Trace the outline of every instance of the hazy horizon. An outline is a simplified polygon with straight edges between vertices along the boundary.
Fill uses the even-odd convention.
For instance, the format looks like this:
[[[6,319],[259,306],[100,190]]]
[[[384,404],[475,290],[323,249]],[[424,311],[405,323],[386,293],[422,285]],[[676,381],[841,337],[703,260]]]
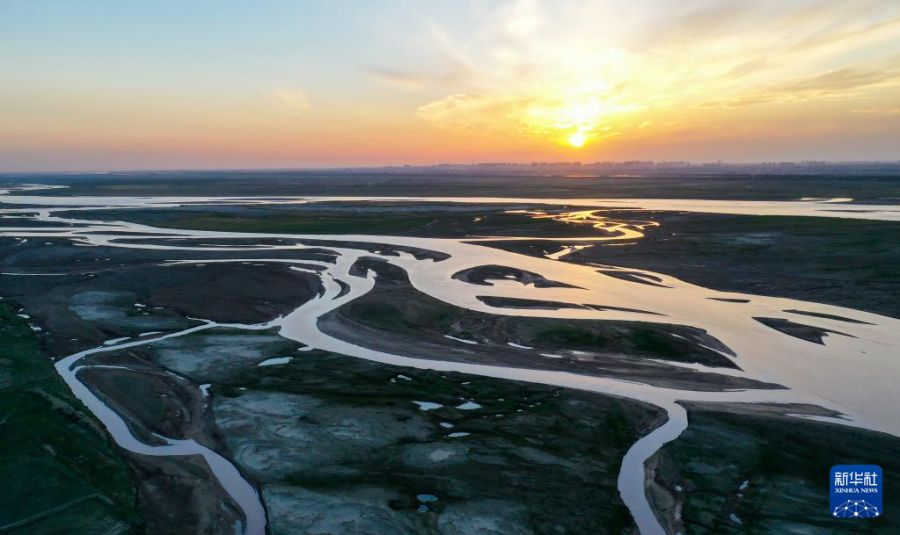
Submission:
[[[771,168],[793,166],[800,168],[809,167],[845,167],[884,166],[900,172],[900,159],[893,160],[868,160],[748,161],[737,161],[633,160],[580,162],[582,161],[484,162],[445,162],[414,164],[399,163],[395,164],[342,166],[338,165],[269,167],[203,167],[109,168],[85,169],[70,169],[0,170],[0,176],[33,175],[127,174],[195,172],[199,173],[282,172],[342,172],[392,170],[423,171],[438,170],[442,168],[456,169],[469,167],[475,170],[479,168],[487,169],[509,167],[514,169],[577,166],[593,169],[605,167],[613,168],[636,167],[656,167],[660,169],[676,170],[680,168],[688,170],[707,167],[738,168]]]

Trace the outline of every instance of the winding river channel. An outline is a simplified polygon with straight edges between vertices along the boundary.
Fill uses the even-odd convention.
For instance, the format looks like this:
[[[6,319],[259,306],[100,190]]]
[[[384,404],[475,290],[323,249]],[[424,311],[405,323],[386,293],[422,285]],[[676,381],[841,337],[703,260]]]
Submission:
[[[636,442],[624,457],[617,482],[621,495],[643,535],[665,533],[647,498],[645,462],[666,443],[677,438],[688,425],[687,412],[680,402],[755,402],[816,405],[839,415],[814,417],[819,420],[900,435],[900,390],[895,387],[900,374],[900,320],[841,307],[780,298],[711,290],[659,273],[631,269],[627,270],[657,284],[645,284],[608,275],[616,266],[598,267],[562,261],[565,252],[540,259],[481,245],[485,241],[517,238],[444,239],[367,235],[310,235],[203,231],[160,228],[128,222],[79,219],[74,215],[83,210],[218,205],[278,204],[335,201],[397,201],[556,206],[578,207],[584,210],[568,217],[599,225],[597,238],[553,238],[566,245],[640,238],[641,227],[604,227],[603,219],[590,215],[597,209],[670,210],[709,213],[830,217],[900,221],[900,206],[816,201],[774,202],[752,201],[449,198],[396,197],[384,198],[320,197],[265,198],[43,196],[12,187],[1,198],[0,213],[6,220],[0,236],[20,238],[67,238],[81,245],[164,250],[196,250],[224,252],[221,259],[195,262],[286,262],[319,275],[324,291],[286,315],[263,325],[226,325],[230,328],[257,329],[278,328],[282,336],[315,348],[383,363],[473,374],[579,389],[643,401],[665,410],[669,420]],[[782,385],[782,389],[694,391],[576,373],[435,360],[418,355],[385,353],[335,338],[319,329],[318,318],[373,290],[376,274],[356,275],[351,269],[361,257],[375,257],[403,269],[416,290],[457,307],[497,315],[652,322],[702,328],[733,351],[740,370],[681,364],[698,370]],[[126,348],[222,326],[211,321],[182,331],[97,347],[58,360],[55,368],[72,390],[104,425],[118,445],[130,451],[148,455],[201,455],[245,516],[239,530],[252,535],[264,533],[267,519],[257,491],[227,458],[194,441],[159,437],[161,445],[145,444],[132,434],[123,418],[90,391],[77,377],[92,354]],[[479,286],[453,276],[481,266],[502,266],[540,275],[563,284],[548,287],[501,279]],[[822,345],[790,336],[754,318],[781,318],[829,333]],[[336,262],[257,258],[254,251],[324,249],[336,254]],[[530,300],[570,304],[572,308],[512,308],[493,306],[487,298]],[[402,248],[386,252],[366,251],[366,243]],[[16,219],[44,222],[42,226],[15,226]],[[402,252],[411,249],[433,252],[432,257]]]

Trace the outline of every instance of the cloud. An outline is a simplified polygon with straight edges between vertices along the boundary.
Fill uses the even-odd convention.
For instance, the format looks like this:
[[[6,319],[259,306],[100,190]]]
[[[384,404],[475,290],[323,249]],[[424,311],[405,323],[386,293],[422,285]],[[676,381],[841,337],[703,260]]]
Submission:
[[[773,69],[778,64],[767,57],[759,57],[740,63],[729,70],[726,75],[728,78],[735,79],[758,74]]]
[[[421,74],[392,69],[377,67],[372,67],[368,69],[368,74],[380,82],[401,89],[415,91],[425,88],[432,83],[433,77]]]
[[[311,107],[308,95],[303,90],[295,89],[280,89],[273,92],[273,95],[276,100],[289,107],[299,110],[309,110]]]
[[[777,0],[740,1],[685,0],[668,4],[665,9],[652,9],[642,3],[576,2],[553,3],[534,0],[516,0],[500,4],[482,4],[463,25],[422,21],[424,58],[415,68],[388,65],[370,71],[372,76],[385,84],[434,96],[415,106],[415,115],[436,127],[469,132],[498,132],[510,135],[535,135],[558,139],[575,132],[591,132],[598,139],[610,132],[637,132],[641,125],[655,125],[652,131],[668,131],[667,118],[686,114],[693,123],[713,117],[723,122],[736,115],[699,113],[698,109],[782,105],[822,99],[849,112],[849,105],[836,102],[870,96],[871,91],[900,83],[900,58],[890,56],[900,39],[900,3],[884,0],[861,0],[852,3],[833,0],[797,0],[788,4]]]
[[[711,101],[700,105],[700,107],[712,108],[719,107],[730,108],[777,102],[797,102],[815,99],[830,99],[856,96],[857,91],[875,86],[894,84],[900,81],[900,68],[882,69],[857,67],[853,66],[834,70],[800,80],[774,85],[736,97]]]
[[[837,24],[815,32],[790,44],[783,52],[789,54],[804,54],[815,50],[837,45],[852,47],[868,41],[872,41],[884,38],[896,38],[896,33],[900,26],[900,17],[893,17],[871,21],[858,21],[853,13],[833,13],[834,20],[841,20],[844,24]]]
[[[852,112],[857,114],[874,115],[889,116],[900,115],[900,107],[884,107],[882,108],[863,108],[853,109]]]
[[[900,33],[900,16],[892,16],[888,11],[873,9],[879,3],[870,1],[850,3],[825,1],[818,4],[815,9],[805,9],[773,15],[773,20],[759,26],[759,30],[746,29],[740,34],[752,36],[764,29],[769,35],[746,40],[764,42],[765,47],[740,47],[730,54],[738,60],[723,76],[732,81],[747,77],[779,76],[795,67],[803,69],[804,64],[831,63],[846,55],[851,58],[881,53],[880,44],[896,42]],[[712,48],[716,43],[708,43]]]
[[[407,91],[418,91],[429,88],[436,87],[445,89],[459,83],[462,79],[461,73],[450,71],[443,73],[426,73],[378,67],[370,67],[367,72],[373,78],[383,84]]]
[[[439,53],[440,63],[444,68],[455,76],[476,73],[478,69],[475,61],[473,61],[466,50],[443,29],[440,25],[433,21],[428,21],[426,25],[433,45]]]
[[[498,94],[472,94],[454,94],[426,104],[418,108],[417,115],[438,127],[466,131],[477,131],[484,132],[502,130],[506,119],[519,111],[525,103],[523,99],[508,95]]]
[[[516,0],[500,7],[497,12],[497,18],[500,22],[501,28],[511,37],[525,39],[532,37],[540,27],[542,22],[542,14],[537,0]]]
[[[684,2],[682,6],[688,6],[686,11],[669,18],[656,25],[646,35],[641,42],[644,46],[653,47],[689,43],[719,35],[728,34],[743,30],[745,26],[759,18],[760,10],[754,8],[753,2],[739,1],[729,1],[721,3],[690,8],[690,2]]]
[[[885,70],[875,70],[852,67],[845,67],[803,80],[782,86],[781,91],[792,93],[803,93],[817,95],[839,92],[889,82],[896,80],[900,73],[896,70],[891,71]]]

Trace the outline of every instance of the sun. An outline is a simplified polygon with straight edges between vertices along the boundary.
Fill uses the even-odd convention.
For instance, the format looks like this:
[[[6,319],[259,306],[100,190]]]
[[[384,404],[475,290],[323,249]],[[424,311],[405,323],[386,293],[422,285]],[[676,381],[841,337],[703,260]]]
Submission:
[[[585,145],[587,141],[587,137],[585,133],[581,131],[578,131],[568,136],[567,140],[566,140],[569,145],[574,148],[581,148]]]
[[[520,121],[526,132],[550,140],[558,145],[574,149],[581,149],[614,135],[623,115],[638,109],[636,105],[622,102],[604,86],[598,88],[598,84],[591,84],[585,89],[561,88],[557,89],[545,88],[535,94],[513,111],[509,116]]]

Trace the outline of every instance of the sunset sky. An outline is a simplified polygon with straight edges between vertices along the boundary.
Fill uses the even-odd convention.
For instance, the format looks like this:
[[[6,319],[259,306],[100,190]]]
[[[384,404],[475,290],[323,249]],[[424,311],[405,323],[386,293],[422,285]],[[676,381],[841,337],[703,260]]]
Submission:
[[[668,159],[743,161],[900,159],[900,1],[689,1],[641,0],[580,2],[397,1],[88,1],[4,0],[0,9],[0,171],[349,166],[494,161]]]

